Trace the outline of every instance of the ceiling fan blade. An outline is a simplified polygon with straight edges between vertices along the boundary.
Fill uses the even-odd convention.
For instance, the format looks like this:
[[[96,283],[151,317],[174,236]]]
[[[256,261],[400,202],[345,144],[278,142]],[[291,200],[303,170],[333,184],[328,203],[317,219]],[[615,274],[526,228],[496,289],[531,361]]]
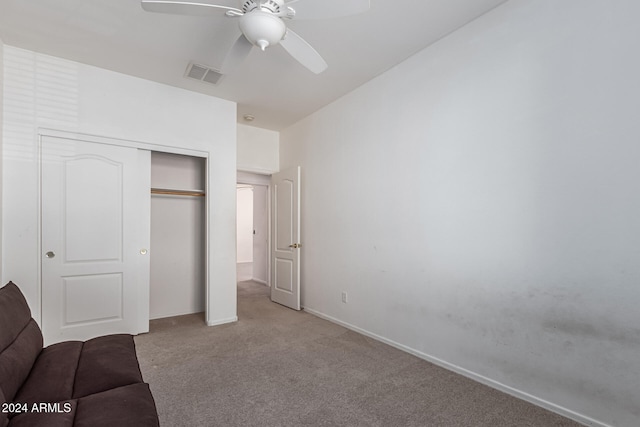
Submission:
[[[236,8],[225,6],[201,2],[180,1],[160,0],[142,0],[141,3],[142,7],[145,11],[152,12],[172,14],[198,16],[221,16],[230,11],[236,14],[243,14],[242,10]]]
[[[285,3],[285,6],[291,6],[296,12],[295,19],[304,19],[308,20],[317,19],[329,19],[358,14],[363,13],[370,9],[370,0],[292,0]]]
[[[242,33],[240,35],[225,57],[223,64],[220,70],[222,74],[226,74],[238,67],[246,58],[249,54],[253,46],[246,38]]]
[[[286,34],[279,44],[295,59],[314,73],[318,74],[324,71],[328,65],[316,50],[298,35],[289,29],[288,29]]]

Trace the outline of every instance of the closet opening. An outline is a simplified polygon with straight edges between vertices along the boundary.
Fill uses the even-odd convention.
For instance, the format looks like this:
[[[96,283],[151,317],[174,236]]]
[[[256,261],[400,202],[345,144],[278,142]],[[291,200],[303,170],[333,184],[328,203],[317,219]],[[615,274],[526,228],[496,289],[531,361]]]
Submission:
[[[150,295],[150,319],[169,317],[204,312],[206,308],[206,226],[206,158],[160,152],[151,152],[151,198]]]

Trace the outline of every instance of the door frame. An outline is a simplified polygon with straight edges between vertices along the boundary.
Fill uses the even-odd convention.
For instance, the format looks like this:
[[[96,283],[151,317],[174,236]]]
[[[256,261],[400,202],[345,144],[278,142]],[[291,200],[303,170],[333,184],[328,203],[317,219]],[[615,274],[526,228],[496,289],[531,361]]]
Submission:
[[[80,133],[41,127],[37,129],[37,135],[38,181],[37,186],[38,192],[38,228],[37,233],[39,237],[37,243],[38,256],[37,267],[37,294],[39,310],[39,314],[36,320],[41,326],[42,322],[42,306],[43,302],[42,293],[42,255],[43,248],[42,243],[42,202],[41,198],[42,192],[42,146],[44,137],[76,140],[84,142],[119,146],[166,153],[186,155],[205,159],[205,212],[205,270],[204,274],[206,283],[205,290],[205,315],[208,323],[210,308],[210,280],[209,273],[210,269],[209,262],[210,244],[209,233],[210,215],[208,199],[208,188],[210,168],[209,153],[204,151],[189,149],[173,146],[155,144],[126,139]]]
[[[271,288],[271,244],[272,238],[271,217],[272,213],[271,210],[272,206],[271,197],[271,174],[257,173],[256,172],[237,170],[237,176],[236,183],[240,184],[256,186],[263,186],[267,188],[267,208],[266,206],[267,221],[267,286]]]

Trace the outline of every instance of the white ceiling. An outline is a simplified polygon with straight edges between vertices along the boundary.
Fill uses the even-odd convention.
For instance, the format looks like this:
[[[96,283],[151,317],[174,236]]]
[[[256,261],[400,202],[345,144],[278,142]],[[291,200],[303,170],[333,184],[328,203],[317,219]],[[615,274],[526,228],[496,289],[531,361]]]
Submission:
[[[238,34],[237,21],[230,18],[178,16],[144,12],[138,0],[0,0],[0,37],[4,43],[207,94],[237,102],[239,123],[246,113],[257,117],[250,125],[275,130],[281,130],[366,82],[444,36],[507,0],[371,0],[371,10],[361,15],[321,21],[287,21],[289,27],[310,43],[325,59],[330,67],[320,75],[313,74],[294,60],[279,45],[262,52],[255,47],[245,62],[232,73],[227,75],[215,86],[184,78],[186,67],[191,61],[217,68]],[[241,0],[219,0],[219,4],[236,7]],[[299,0],[307,2],[323,0]]]

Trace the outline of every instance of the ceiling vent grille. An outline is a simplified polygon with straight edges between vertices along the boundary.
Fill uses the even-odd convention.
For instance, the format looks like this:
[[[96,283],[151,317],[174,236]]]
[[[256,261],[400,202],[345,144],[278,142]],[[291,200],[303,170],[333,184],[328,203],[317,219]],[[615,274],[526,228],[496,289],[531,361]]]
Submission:
[[[209,67],[198,64],[193,63],[189,63],[185,73],[185,77],[197,80],[214,85],[218,84],[224,75],[217,71]]]

